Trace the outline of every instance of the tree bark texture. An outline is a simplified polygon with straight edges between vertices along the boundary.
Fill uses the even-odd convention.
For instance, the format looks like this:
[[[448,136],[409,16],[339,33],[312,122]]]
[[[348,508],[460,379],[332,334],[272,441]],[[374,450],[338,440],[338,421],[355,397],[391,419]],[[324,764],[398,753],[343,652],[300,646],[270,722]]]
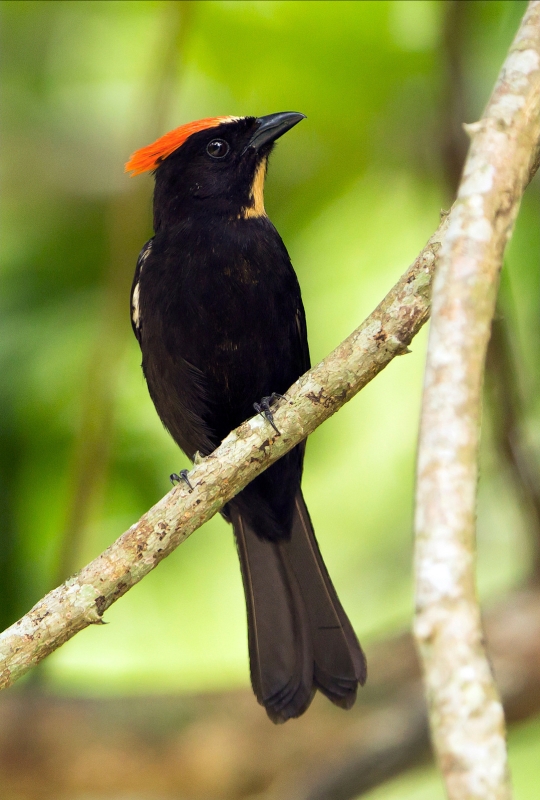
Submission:
[[[538,149],[540,138],[540,2],[534,0],[529,5],[482,119],[466,128],[472,140],[463,175],[439,256],[433,289],[432,314],[422,411],[417,473],[416,534],[416,613],[415,633],[423,662],[432,736],[450,800],[507,800],[511,795],[507,764],[503,711],[484,649],[480,614],[475,587],[475,506],[483,373],[502,259]]]

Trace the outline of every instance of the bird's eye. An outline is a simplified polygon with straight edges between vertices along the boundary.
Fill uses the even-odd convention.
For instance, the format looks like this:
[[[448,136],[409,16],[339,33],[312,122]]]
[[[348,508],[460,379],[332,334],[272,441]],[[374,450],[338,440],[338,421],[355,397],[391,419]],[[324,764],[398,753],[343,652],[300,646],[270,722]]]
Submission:
[[[229,144],[225,141],[221,139],[215,139],[210,142],[207,146],[206,151],[212,158],[217,159],[222,159],[229,153],[230,149]]]

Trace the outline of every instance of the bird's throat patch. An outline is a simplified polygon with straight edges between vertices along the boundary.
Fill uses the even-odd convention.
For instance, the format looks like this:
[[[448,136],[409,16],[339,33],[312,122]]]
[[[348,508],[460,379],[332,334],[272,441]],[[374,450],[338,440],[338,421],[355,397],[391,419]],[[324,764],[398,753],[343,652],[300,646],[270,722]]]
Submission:
[[[266,216],[264,204],[264,187],[267,165],[267,158],[265,157],[258,166],[256,171],[250,193],[250,198],[251,204],[242,209],[241,216],[246,219]]]

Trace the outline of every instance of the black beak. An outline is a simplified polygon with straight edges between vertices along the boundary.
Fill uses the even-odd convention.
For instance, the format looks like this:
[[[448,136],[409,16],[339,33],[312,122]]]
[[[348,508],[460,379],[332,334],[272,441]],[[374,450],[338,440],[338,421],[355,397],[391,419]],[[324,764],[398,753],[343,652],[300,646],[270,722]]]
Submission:
[[[306,118],[304,114],[296,112],[281,112],[256,119],[257,128],[243,152],[250,148],[252,148],[257,151],[264,145],[273,142],[302,120]]]

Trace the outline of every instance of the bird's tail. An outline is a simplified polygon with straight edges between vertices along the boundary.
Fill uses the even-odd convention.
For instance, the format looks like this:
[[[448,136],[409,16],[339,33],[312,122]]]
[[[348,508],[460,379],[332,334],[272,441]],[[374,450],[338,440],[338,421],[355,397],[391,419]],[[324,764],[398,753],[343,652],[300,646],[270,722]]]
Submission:
[[[341,708],[350,708],[355,701],[358,684],[364,685],[366,677],[365,658],[351,625],[341,605],[320,554],[307,508],[300,491],[296,497],[291,536],[288,540],[274,541],[260,539],[239,511],[231,504],[231,515],[239,553],[246,598],[251,679],[255,695],[273,721],[279,723],[302,714],[311,702],[316,688]]]

